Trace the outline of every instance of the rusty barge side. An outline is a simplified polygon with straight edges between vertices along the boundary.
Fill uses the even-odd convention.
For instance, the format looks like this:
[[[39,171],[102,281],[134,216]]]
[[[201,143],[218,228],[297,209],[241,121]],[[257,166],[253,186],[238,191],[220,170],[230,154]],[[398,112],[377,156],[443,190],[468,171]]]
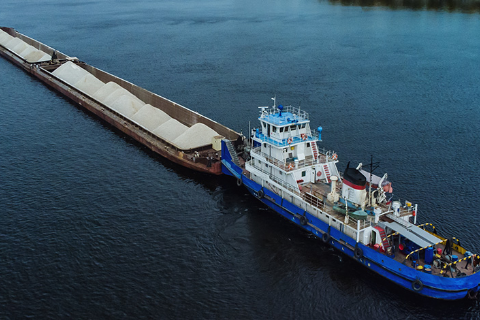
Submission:
[[[242,146],[242,135],[212,120],[167,99],[99,69],[70,57],[46,45],[28,37],[10,28],[1,27],[1,29],[14,37],[19,38],[28,44],[51,55],[55,52],[58,62],[49,61],[30,63],[14,52],[0,45],[0,54],[4,57],[78,104],[144,145],[158,154],[182,166],[198,171],[218,175],[222,174],[221,165],[221,151],[213,149],[212,145],[194,149],[182,150],[173,144],[162,139],[148,130],[82,91],[74,87],[55,76],[52,72],[66,61],[72,61],[105,83],[113,81],[143,101],[163,111],[186,126],[191,126],[197,123],[202,123],[214,130],[221,136],[233,142],[235,146]]]

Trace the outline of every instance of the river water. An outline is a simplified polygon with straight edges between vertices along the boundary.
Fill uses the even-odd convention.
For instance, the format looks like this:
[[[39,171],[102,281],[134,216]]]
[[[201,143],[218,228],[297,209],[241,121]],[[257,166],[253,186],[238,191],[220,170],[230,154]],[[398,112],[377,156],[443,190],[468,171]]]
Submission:
[[[235,319],[480,319],[480,303],[471,301],[443,302],[422,298],[400,288],[332,250],[263,206],[228,177],[210,177],[173,165],[80,108],[7,61],[0,58],[0,308],[0,318],[81,319],[119,318],[194,319],[210,318]],[[370,156],[381,163],[377,174],[388,172],[396,196],[419,204],[419,221],[433,223],[442,234],[457,236],[471,251],[480,252],[478,207],[480,115],[478,86],[480,82],[480,19],[478,2],[348,1],[282,0],[132,1],[3,0],[0,6],[0,25],[11,27],[58,50],[168,98],[245,134],[257,122],[258,106],[269,105],[274,94],[280,104],[300,106],[309,113],[313,126],[323,126],[322,146],[339,153],[339,169],[343,171],[348,161],[368,163]]]

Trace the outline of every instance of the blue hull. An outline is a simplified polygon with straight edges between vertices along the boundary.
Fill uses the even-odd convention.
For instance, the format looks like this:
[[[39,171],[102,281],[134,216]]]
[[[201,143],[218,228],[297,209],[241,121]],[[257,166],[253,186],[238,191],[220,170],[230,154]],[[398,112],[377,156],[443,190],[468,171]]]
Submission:
[[[334,228],[329,228],[329,225],[305,211],[255,182],[242,175],[242,169],[232,162],[227,152],[222,161],[224,165],[222,169],[226,175],[236,176],[238,185],[244,185],[249,191],[254,196],[267,206],[300,227],[321,239],[327,244],[360,263],[366,267],[410,291],[429,297],[446,300],[456,300],[465,298],[469,292],[477,292],[480,287],[480,273],[461,278],[449,278],[428,274],[411,268],[388,257],[361,243],[357,244],[355,240]]]

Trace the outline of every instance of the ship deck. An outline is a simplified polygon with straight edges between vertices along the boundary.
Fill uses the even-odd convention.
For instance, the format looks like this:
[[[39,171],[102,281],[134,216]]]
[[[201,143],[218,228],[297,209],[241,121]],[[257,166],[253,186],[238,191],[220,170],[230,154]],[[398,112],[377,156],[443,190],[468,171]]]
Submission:
[[[471,262],[466,270],[465,265],[466,267],[467,262],[466,260],[458,262],[456,265],[452,264],[452,269],[448,266],[444,270],[443,266],[449,263],[443,255],[440,259],[442,262],[442,267],[436,268],[431,264],[427,264],[424,259],[415,260],[417,266],[419,265],[425,268],[425,265],[429,265],[431,268],[431,274],[436,275],[442,275],[445,277],[457,278],[456,272],[458,271],[468,276],[474,274],[474,268]],[[413,262],[411,258],[406,259],[406,255],[398,250],[398,246],[396,246],[394,261],[395,260],[409,267],[413,268]],[[460,260],[464,255],[454,249],[452,249],[452,255],[456,255]],[[445,246],[444,244],[438,244],[435,248],[444,250]]]
[[[327,195],[330,191],[330,185],[323,183],[309,183],[301,184],[301,194],[306,201],[332,216],[334,218],[353,228],[357,227],[356,220],[350,217],[348,223],[345,223],[345,215],[334,210],[333,209],[333,205],[327,201]],[[443,255],[440,259],[441,261],[441,268],[436,268],[431,264],[427,264],[424,259],[421,258],[416,260],[416,266],[420,266],[424,267],[430,265],[431,273],[434,275],[442,275],[445,277],[457,277],[457,272],[463,273],[467,276],[474,273],[474,268],[471,263],[466,270],[465,267],[467,263],[466,260],[458,262],[456,265],[452,264],[452,270],[448,266],[444,270],[442,267],[449,263]],[[407,255],[398,249],[398,241],[394,244],[395,252],[394,260],[407,266],[413,269],[413,261],[411,257],[406,259]],[[462,253],[452,248],[452,255],[456,255],[460,260],[464,257]],[[442,249],[442,253],[445,248],[445,244],[441,243],[435,246],[436,249]],[[337,193],[341,194],[341,184],[337,184]],[[316,203],[314,200],[309,194],[317,198]],[[371,246],[368,243],[367,246]]]
[[[320,209],[330,215],[334,218],[355,229],[357,228],[357,220],[351,217],[350,216],[346,222],[346,215],[336,211],[333,208],[333,204],[327,201],[327,195],[330,191],[330,186],[322,182],[316,183],[312,183],[311,182],[307,183],[301,184],[301,194],[303,199],[310,204]],[[337,191],[339,194],[340,189],[337,184]]]

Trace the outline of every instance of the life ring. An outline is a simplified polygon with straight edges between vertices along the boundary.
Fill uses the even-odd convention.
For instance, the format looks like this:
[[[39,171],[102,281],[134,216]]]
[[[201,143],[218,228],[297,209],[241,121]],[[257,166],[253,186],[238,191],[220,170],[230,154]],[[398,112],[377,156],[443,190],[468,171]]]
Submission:
[[[306,224],[307,226],[308,221],[306,217],[302,215],[301,217],[300,215],[300,223],[305,226]]]
[[[321,177],[322,173],[321,171],[318,171],[317,174],[318,177]]]
[[[288,170],[293,170],[294,166],[292,163],[289,163],[288,167],[287,165]]]
[[[467,295],[468,298],[473,300],[476,299],[477,299],[478,293],[478,291],[474,291],[473,289],[469,289]]]
[[[338,159],[338,155],[335,153],[333,153],[332,158],[333,160],[337,160]]]
[[[290,139],[289,137],[287,141],[289,145],[290,144],[293,142],[293,138],[291,136]]]
[[[325,244],[326,243],[330,240],[330,236],[328,232],[324,232],[322,236],[322,240]]]
[[[417,292],[422,290],[423,288],[423,284],[421,280],[420,279],[416,279],[413,283],[412,281],[412,289]]]
[[[358,245],[358,243],[357,243],[354,250],[354,254],[355,258],[359,259],[363,257],[363,251]]]
[[[236,184],[237,182],[237,186],[240,186],[238,187],[242,186],[243,182],[241,178],[238,178]]]
[[[307,138],[307,135],[302,133],[301,136],[302,140],[304,140],[304,142]]]
[[[264,197],[264,193],[263,189],[260,189],[257,193],[257,198],[260,199]]]

